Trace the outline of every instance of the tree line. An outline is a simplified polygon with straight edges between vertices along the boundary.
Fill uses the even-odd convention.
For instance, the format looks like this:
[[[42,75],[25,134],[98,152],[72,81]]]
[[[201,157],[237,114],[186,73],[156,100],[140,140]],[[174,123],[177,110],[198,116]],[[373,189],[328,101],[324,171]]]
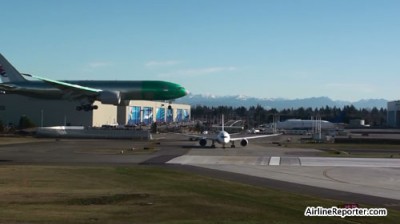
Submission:
[[[343,123],[348,124],[350,120],[357,119],[365,120],[365,123],[375,127],[385,127],[387,118],[387,109],[381,108],[379,109],[375,107],[371,109],[359,109],[351,105],[345,106],[341,108],[337,107],[329,107],[329,106],[318,108],[295,108],[278,110],[276,109],[266,109],[259,105],[247,108],[242,106],[240,107],[233,107],[225,106],[211,107],[198,105],[191,108],[191,116],[192,120],[198,120],[212,124],[221,123],[221,117],[223,113],[225,117],[225,121],[230,120],[242,120],[246,121],[249,127],[255,127],[262,124],[271,123],[274,121],[283,121],[289,119],[303,119],[320,118],[335,123]]]

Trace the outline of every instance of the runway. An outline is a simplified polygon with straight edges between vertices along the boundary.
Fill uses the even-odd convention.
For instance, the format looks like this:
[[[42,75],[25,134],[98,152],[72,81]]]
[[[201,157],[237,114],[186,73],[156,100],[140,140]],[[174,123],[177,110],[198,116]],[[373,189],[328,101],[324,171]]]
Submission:
[[[55,140],[35,141],[31,143],[0,145],[0,165],[15,164],[51,164],[74,165],[125,165],[129,166],[138,164],[159,165],[169,168],[177,169],[248,184],[276,188],[289,192],[309,194],[348,202],[361,203],[390,208],[400,209],[400,159],[316,157],[317,149],[284,149],[280,147],[268,147],[252,144],[245,148],[227,149],[205,149],[197,147],[195,143],[188,142],[182,139],[165,138],[149,142],[118,140]],[[147,152],[140,150],[147,147],[155,149]]]
[[[297,157],[261,156],[257,157],[251,156],[206,156],[188,155],[185,155],[175,158],[168,162],[172,164],[191,165],[219,165],[223,164],[228,165],[244,165],[267,166],[310,166],[323,167],[327,166],[338,167],[377,167],[400,168],[400,159],[378,158],[347,158],[325,157]]]
[[[282,157],[274,156],[268,157],[262,156],[258,157],[244,156],[206,156],[184,155],[168,161],[169,164],[174,164],[189,165],[212,169],[237,173],[253,176],[278,180],[330,189],[338,190],[400,200],[400,159],[366,158],[340,158],[318,157]]]
[[[263,147],[262,145],[252,144],[245,148],[227,149],[218,148],[214,149],[203,149],[195,147],[196,143],[193,143],[194,147],[184,155],[174,158],[167,162],[169,164],[191,166],[231,173],[239,174],[254,178],[260,178],[264,180],[274,180],[278,182],[274,183],[268,182],[268,186],[276,184],[281,189],[290,189],[294,192],[306,192],[309,194],[315,194],[321,191],[321,196],[353,202],[375,204],[382,199],[381,205],[396,208],[400,208],[400,159],[392,158],[356,158],[334,157],[320,157],[314,156],[321,152],[314,149],[304,149],[273,147]]]

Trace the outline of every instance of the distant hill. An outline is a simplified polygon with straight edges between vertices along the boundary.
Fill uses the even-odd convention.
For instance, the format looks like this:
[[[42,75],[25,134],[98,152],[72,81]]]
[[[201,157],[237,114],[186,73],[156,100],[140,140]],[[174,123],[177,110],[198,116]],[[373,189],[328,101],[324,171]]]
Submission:
[[[241,106],[248,107],[260,105],[267,109],[270,108],[280,109],[295,108],[303,107],[306,108],[310,107],[313,108],[318,108],[327,106],[332,107],[342,107],[346,105],[353,105],[357,108],[371,108],[375,107],[380,108],[386,108],[388,100],[382,99],[365,99],[354,102],[333,100],[327,97],[316,97],[300,99],[293,99],[275,98],[271,99],[265,98],[259,98],[243,96],[240,95],[236,96],[219,96],[194,94],[190,94],[182,98],[176,100],[175,102],[189,104],[193,106],[199,105],[212,106],[226,106],[239,107]]]

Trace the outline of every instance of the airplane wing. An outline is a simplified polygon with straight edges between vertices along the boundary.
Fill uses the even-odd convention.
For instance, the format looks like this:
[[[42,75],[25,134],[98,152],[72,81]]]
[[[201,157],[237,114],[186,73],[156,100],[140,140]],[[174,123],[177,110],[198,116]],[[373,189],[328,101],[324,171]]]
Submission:
[[[41,77],[28,74],[22,74],[25,76],[31,77],[45,82],[61,90],[66,93],[67,96],[69,96],[74,99],[88,97],[93,97],[98,95],[103,90],[83,86],[55,80],[53,80]]]
[[[191,138],[195,138],[197,140],[201,139],[212,140],[216,141],[217,139],[217,137],[216,136],[206,135],[195,135],[185,134],[179,133],[179,135],[183,135]]]
[[[281,133],[277,133],[279,134],[262,135],[250,136],[244,136],[236,138],[232,138],[229,140],[234,141],[238,141],[244,139],[252,139],[261,138],[272,137],[281,135]]]

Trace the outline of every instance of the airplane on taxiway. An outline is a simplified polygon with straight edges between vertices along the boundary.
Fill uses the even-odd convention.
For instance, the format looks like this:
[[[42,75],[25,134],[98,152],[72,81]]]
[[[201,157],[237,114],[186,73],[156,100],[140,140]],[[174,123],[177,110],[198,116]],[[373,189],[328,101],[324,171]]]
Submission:
[[[223,148],[225,148],[225,145],[231,143],[231,148],[235,148],[235,141],[240,141],[240,145],[243,147],[247,146],[249,142],[248,140],[250,139],[263,138],[272,137],[281,135],[281,133],[265,135],[257,135],[253,136],[237,137],[235,138],[231,136],[228,132],[224,130],[224,115],[222,115],[222,124],[221,129],[216,136],[200,135],[185,135],[198,140],[199,140],[199,142],[200,146],[205,147],[207,144],[207,140],[211,140],[212,142],[211,147],[215,149],[215,142],[222,144]]]
[[[128,105],[130,100],[171,100],[182,97],[188,94],[187,90],[179,84],[163,81],[58,81],[28,74],[24,74],[20,73],[8,62],[4,56],[0,54],[0,76],[2,83],[0,83],[0,92],[7,93],[18,94],[31,97],[46,99],[62,99],[79,101],[80,105],[75,108],[78,110],[90,111],[99,108],[95,105],[93,105],[94,101],[99,101],[104,104],[121,105]],[[25,80],[24,76],[37,79],[38,81]]]

